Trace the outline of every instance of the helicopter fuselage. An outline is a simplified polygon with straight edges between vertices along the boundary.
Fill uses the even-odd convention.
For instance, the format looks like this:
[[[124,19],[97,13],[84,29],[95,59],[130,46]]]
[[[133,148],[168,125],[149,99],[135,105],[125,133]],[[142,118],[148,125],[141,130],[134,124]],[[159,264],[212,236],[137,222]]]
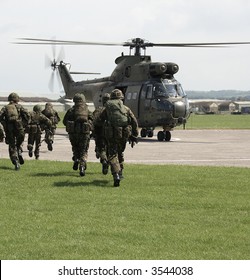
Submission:
[[[189,116],[189,105],[187,97],[180,84],[173,76],[179,69],[177,64],[173,63],[152,63],[150,56],[120,56],[115,61],[117,65],[111,76],[102,78],[75,82],[72,78],[64,62],[60,62],[58,66],[59,73],[66,93],[66,98],[73,98],[74,94],[79,92],[84,94],[87,102],[93,102],[95,107],[102,106],[102,95],[116,88],[122,90],[124,97],[124,103],[132,110],[138,121],[139,126],[143,129],[141,136],[151,136],[155,127],[162,126],[164,133],[168,132],[178,125],[184,125]],[[166,141],[169,137],[164,135]]]

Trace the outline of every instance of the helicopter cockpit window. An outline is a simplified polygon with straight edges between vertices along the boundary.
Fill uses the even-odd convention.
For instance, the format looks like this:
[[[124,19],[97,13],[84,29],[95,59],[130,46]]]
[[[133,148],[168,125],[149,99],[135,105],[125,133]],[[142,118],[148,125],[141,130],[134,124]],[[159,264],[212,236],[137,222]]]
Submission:
[[[186,95],[179,84],[172,84],[164,82],[163,83],[159,83],[154,85],[154,94],[155,98],[162,97],[182,97]]]

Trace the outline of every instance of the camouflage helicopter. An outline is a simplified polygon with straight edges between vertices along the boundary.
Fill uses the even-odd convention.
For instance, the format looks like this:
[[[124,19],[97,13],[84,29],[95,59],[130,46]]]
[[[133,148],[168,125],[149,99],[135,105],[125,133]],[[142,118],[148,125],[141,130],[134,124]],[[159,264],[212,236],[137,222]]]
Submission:
[[[110,92],[114,89],[120,89],[124,95],[124,104],[128,106],[132,110],[136,117],[141,131],[140,133],[141,137],[153,137],[155,127],[162,127],[163,130],[158,131],[157,138],[160,141],[171,141],[171,132],[176,126],[185,125],[190,115],[190,111],[188,99],[180,83],[176,80],[174,76],[178,71],[179,67],[176,63],[170,62],[151,62],[151,56],[145,54],[147,47],[212,47],[228,45],[246,44],[250,44],[250,42],[207,43],[151,43],[140,38],[135,38],[125,42],[121,43],[87,42],[28,38],[19,38],[25,42],[20,42],[17,44],[72,45],[87,45],[120,46],[129,47],[130,51],[129,55],[122,54],[114,60],[117,65],[111,75],[107,77],[92,79],[93,80],[74,81],[71,75],[80,72],[69,72],[69,64],[61,60],[57,62],[55,58],[49,63],[54,72],[57,69],[66,94],[64,98],[72,99],[75,93],[79,92],[85,95],[87,102],[93,102],[95,107],[102,106],[102,97],[106,92]],[[134,48],[134,55],[130,54]],[[144,49],[144,54],[141,53]]]

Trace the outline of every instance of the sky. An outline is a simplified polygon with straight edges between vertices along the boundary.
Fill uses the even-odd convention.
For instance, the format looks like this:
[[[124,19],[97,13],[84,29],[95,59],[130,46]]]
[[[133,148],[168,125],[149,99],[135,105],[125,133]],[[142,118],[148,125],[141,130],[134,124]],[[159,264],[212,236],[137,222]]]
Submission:
[[[42,0],[0,0],[0,44],[1,48],[0,63],[0,92],[9,93],[13,91],[39,96],[44,95],[63,96],[62,87],[55,79],[53,93],[49,88],[49,83],[52,71],[49,67],[45,68],[45,56],[53,57],[53,47],[46,45],[23,45],[13,44],[19,38],[27,37],[36,38],[101,42],[124,42],[134,38],[139,37],[153,43],[214,42],[250,41],[250,0],[125,0]],[[179,71],[175,76],[185,90],[250,90],[250,45],[221,48],[173,48],[159,47],[147,48],[146,54],[151,56],[152,62],[176,62],[179,66]],[[100,72],[102,75],[73,75],[74,81],[110,76],[116,65],[114,61],[121,53],[128,54],[130,50],[121,46],[64,46],[64,61],[71,64],[71,71]],[[56,46],[56,58],[58,57],[62,46]]]

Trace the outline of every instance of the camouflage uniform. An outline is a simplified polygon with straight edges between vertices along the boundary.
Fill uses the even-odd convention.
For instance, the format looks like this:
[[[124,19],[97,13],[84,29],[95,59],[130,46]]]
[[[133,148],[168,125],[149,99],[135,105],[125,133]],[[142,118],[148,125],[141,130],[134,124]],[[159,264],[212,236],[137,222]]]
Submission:
[[[93,125],[94,131],[93,129],[93,134],[95,141],[95,148],[96,158],[100,158],[100,162],[102,163],[102,172],[105,176],[108,172],[108,168],[109,166],[107,156],[107,145],[106,140],[103,134],[103,123],[100,119],[101,114],[105,108],[105,104],[110,98],[110,93],[105,93],[102,99],[102,102],[103,106],[101,107],[96,108],[96,109],[93,113],[93,119],[94,117]]]
[[[3,107],[0,112],[0,121],[4,127],[6,137],[5,140],[9,147],[9,156],[12,162],[15,166],[15,169],[18,170],[20,169],[20,164],[24,164],[24,160],[22,156],[22,147],[25,136],[25,129],[24,129],[27,125],[29,121],[29,114],[27,110],[22,107],[19,103],[18,105],[19,100],[19,96],[15,93],[11,93],[8,97],[9,104]]]
[[[53,150],[53,146],[52,145],[54,141],[54,137],[56,129],[56,125],[59,123],[60,119],[60,118],[57,111],[53,109],[53,105],[51,103],[47,103],[45,104],[45,108],[42,112],[42,114],[43,114],[51,121],[52,125],[50,129],[47,127],[45,127],[45,142],[47,143],[48,149],[48,150],[52,151]]]
[[[45,126],[45,130],[46,129],[50,130],[52,125],[51,121],[45,116],[41,113],[41,108],[39,105],[35,105],[32,112],[30,112],[30,116],[31,118],[30,123],[27,130],[28,132],[28,143],[27,148],[29,152],[29,156],[32,157],[33,155],[33,148],[34,144],[35,146],[34,154],[36,159],[39,159],[39,155],[41,143],[41,139],[42,131],[41,126]]]
[[[2,124],[0,122],[0,142],[3,142],[4,140],[4,132]]]
[[[113,176],[114,182],[114,186],[117,187],[120,185],[120,181],[123,177],[122,173],[124,166],[124,153],[128,139],[131,143],[132,148],[135,142],[137,144],[138,130],[138,124],[136,118],[132,112],[127,106],[123,105],[126,111],[128,123],[127,125],[122,127],[118,127],[110,125],[109,117],[107,110],[108,101],[106,104],[105,110],[101,113],[100,118],[104,124],[104,134],[107,142],[108,152],[108,161],[111,166],[111,171]],[[124,98],[123,94],[120,90],[116,89],[111,92],[111,99],[121,99],[118,101],[123,102],[122,99]]]
[[[87,165],[87,160],[90,138],[90,132],[92,129],[93,114],[89,110],[85,100],[84,94],[76,93],[73,99],[75,105],[67,111],[65,115],[62,123],[66,126],[66,130],[68,133],[72,148],[74,165],[73,163],[73,169],[77,170],[79,165],[80,176],[84,176]]]

